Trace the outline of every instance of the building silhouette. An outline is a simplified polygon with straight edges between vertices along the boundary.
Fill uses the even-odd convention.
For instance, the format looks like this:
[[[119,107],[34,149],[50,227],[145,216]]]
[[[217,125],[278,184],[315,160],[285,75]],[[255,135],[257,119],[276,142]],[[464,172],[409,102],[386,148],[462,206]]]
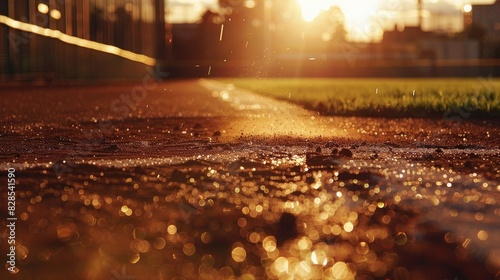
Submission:
[[[481,50],[481,56],[484,58],[491,58],[500,59],[500,1],[497,0],[496,2],[490,5],[472,5],[472,23],[470,35],[476,37],[480,40],[482,45]]]
[[[500,1],[497,0],[495,3],[488,5],[472,5],[472,22],[477,24],[484,28],[486,32],[486,36],[490,39],[495,40],[500,40]]]

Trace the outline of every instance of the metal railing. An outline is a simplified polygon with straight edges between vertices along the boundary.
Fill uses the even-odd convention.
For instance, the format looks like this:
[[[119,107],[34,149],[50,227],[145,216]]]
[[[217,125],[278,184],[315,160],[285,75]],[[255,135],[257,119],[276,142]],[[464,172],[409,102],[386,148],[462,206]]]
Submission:
[[[39,79],[53,79],[80,78],[84,79],[129,77],[144,72],[144,66],[156,65],[158,57],[162,58],[165,49],[158,50],[158,41],[165,38],[154,35],[157,31],[164,35],[164,19],[158,15],[162,12],[156,12],[156,8],[163,9],[159,0],[36,0],[7,0],[0,3],[0,81],[16,79],[24,80]],[[162,19],[157,21],[157,16]]]

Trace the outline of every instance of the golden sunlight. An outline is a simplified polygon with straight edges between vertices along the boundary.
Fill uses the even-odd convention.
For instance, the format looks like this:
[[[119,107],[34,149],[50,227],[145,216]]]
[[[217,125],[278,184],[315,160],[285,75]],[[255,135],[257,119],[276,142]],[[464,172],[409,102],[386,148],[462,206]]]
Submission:
[[[47,37],[55,38],[72,45],[76,45],[85,48],[116,55],[124,58],[151,66],[155,66],[157,62],[155,58],[150,57],[119,48],[113,45],[109,45],[84,39],[66,34],[57,30],[41,27],[36,25],[15,20],[0,14],[0,24],[4,24],[14,29],[15,29]],[[58,13],[51,13],[51,16],[55,19],[60,18],[60,12]]]
[[[350,20],[359,21],[369,21],[372,17],[372,16],[377,10],[379,4],[375,1],[344,1],[340,5],[341,9],[344,14],[344,16]]]
[[[377,11],[378,7],[378,1],[371,1],[351,0],[347,1],[341,0],[296,0],[300,7],[303,19],[308,22],[312,21],[323,11],[327,10],[333,6],[339,6],[342,11],[347,19],[351,21],[358,21],[362,20],[366,21],[370,20],[373,14]]]
[[[322,11],[326,11],[333,6],[338,6],[344,15],[345,20],[344,24],[347,31],[349,39],[356,41],[369,41],[382,39],[381,38],[383,31],[380,25],[374,24],[374,15],[377,14],[380,1],[348,0],[296,0],[301,10],[302,18],[305,22],[312,22]]]
[[[314,0],[297,0],[301,10],[302,16],[304,21],[309,22],[313,21],[321,12],[321,11],[326,10],[332,5],[330,1]]]
[[[381,26],[375,23],[374,15],[377,13],[378,7],[377,1],[370,1],[352,0],[348,2],[344,1],[339,5],[344,15],[346,20],[345,24],[350,36],[350,40],[361,41],[368,41],[380,39],[383,33]]]

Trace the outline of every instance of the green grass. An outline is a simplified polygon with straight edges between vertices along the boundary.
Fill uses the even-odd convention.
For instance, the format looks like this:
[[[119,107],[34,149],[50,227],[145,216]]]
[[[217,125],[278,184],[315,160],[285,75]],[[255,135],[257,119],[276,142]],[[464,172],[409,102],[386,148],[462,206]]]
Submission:
[[[355,79],[303,78],[230,78],[221,81],[265,95],[299,104],[309,109],[315,110],[327,115],[370,116],[393,117],[448,117],[457,116],[462,118],[477,117],[500,117],[500,79],[477,78],[453,79],[438,78],[434,79]]]

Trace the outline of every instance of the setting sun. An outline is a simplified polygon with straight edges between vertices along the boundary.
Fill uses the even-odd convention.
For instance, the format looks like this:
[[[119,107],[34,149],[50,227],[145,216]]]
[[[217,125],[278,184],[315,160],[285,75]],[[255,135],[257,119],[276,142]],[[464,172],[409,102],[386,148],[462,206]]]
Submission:
[[[344,15],[345,21],[345,27],[348,32],[350,39],[357,41],[368,41],[380,39],[383,32],[381,27],[374,23],[374,16],[378,11],[379,1],[372,1],[352,0],[348,1],[338,0],[296,0],[301,9],[302,19],[306,22],[312,22],[321,12],[329,9],[333,6],[338,6]]]
[[[375,39],[379,39],[382,35],[383,31],[380,25],[376,23],[374,16],[378,10],[378,3],[375,1],[369,1],[353,0],[348,2],[346,1],[341,3],[340,7],[346,19],[346,27],[352,39],[359,41],[369,41]]]
[[[332,5],[329,1],[313,0],[298,0],[298,3],[300,7],[302,15],[304,21],[310,22],[314,20],[321,12],[321,11],[326,10]]]
[[[378,7],[376,1],[358,1],[352,0],[348,2],[346,1],[339,5],[345,17],[351,20],[369,20],[376,11]]]
[[[377,11],[378,5],[378,1],[364,1],[356,0],[346,1],[324,0],[297,0],[300,7],[303,19],[304,20],[309,22],[314,20],[321,12],[327,10],[333,6],[338,6],[349,20],[366,20],[370,19],[373,14]]]

